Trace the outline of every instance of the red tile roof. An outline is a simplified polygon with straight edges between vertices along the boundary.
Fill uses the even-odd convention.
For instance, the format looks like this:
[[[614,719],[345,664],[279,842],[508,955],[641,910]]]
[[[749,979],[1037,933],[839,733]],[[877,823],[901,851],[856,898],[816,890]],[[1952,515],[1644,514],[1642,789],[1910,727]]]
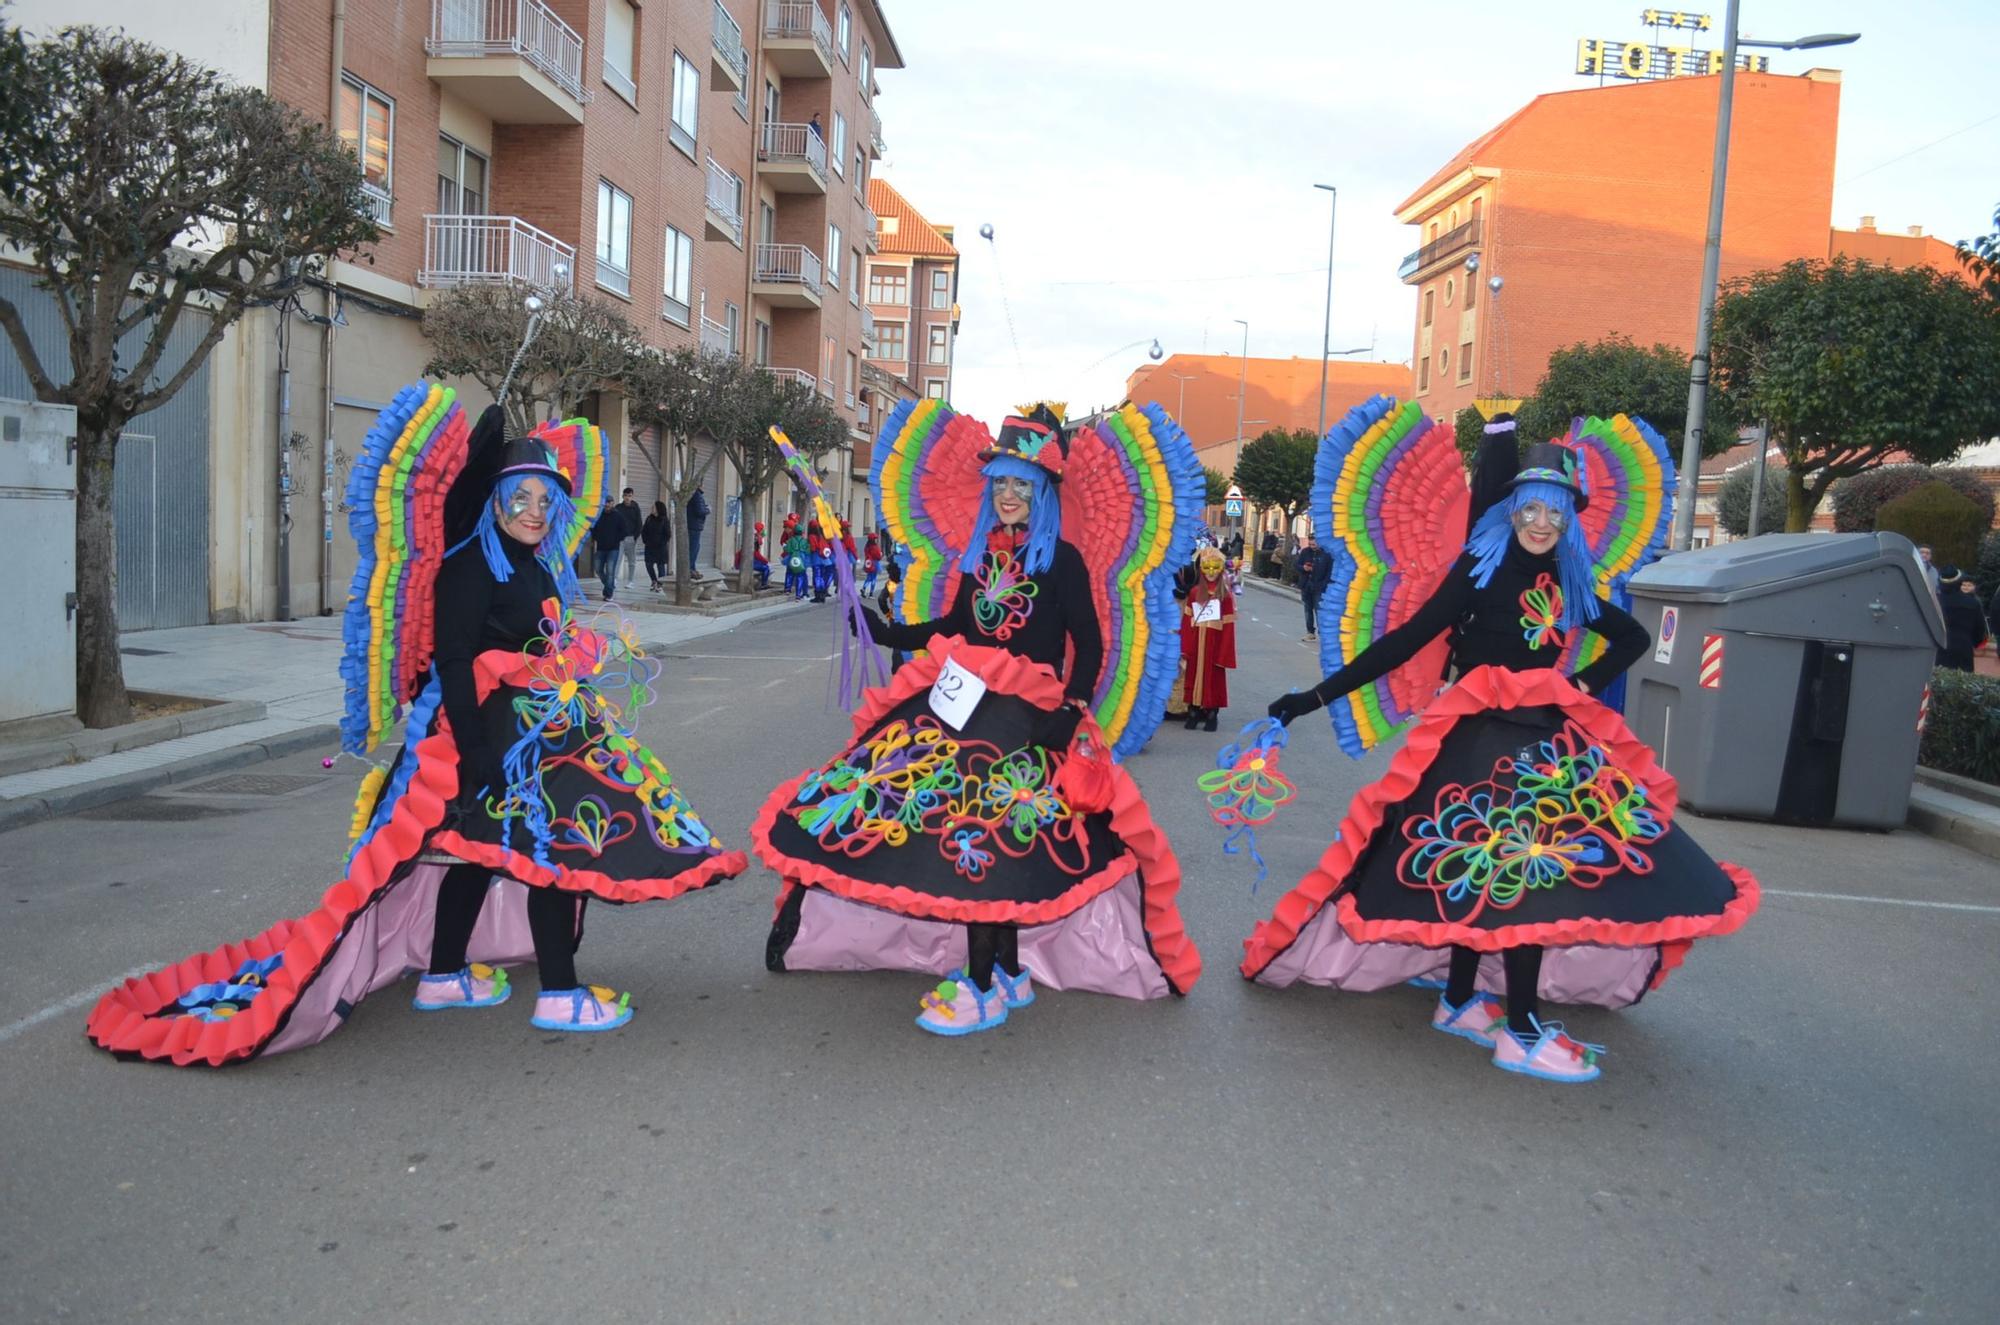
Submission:
[[[956,246],[885,180],[877,177],[869,180],[869,205],[880,219],[896,218],[896,225],[892,231],[885,228],[878,231],[879,253],[886,255],[945,258],[956,258]]]

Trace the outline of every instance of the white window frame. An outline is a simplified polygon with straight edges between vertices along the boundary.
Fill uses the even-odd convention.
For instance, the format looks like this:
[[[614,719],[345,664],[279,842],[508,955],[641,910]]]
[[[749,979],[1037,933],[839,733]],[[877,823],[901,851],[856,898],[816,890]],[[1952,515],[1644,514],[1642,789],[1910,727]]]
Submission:
[[[947,268],[940,267],[932,269],[930,282],[929,301],[930,309],[938,311],[948,311],[951,306],[951,271]]]
[[[891,263],[870,264],[869,281],[869,303],[889,307],[909,307],[909,273],[907,268]],[[902,281],[901,298],[886,297],[876,298],[877,272],[881,273],[883,292],[886,295],[895,293],[888,288],[890,280],[900,276]]]
[[[842,249],[844,238],[841,227],[829,221],[827,229],[826,254],[826,269],[827,283],[837,292],[842,286],[841,273]]]
[[[376,205],[376,219],[383,225],[389,224],[393,202],[395,152],[395,100],[354,74],[343,71],[341,79],[344,91],[351,90],[358,94],[357,107],[358,121],[354,128],[353,148],[364,172],[363,190]],[[365,178],[367,159],[365,141],[370,99],[386,107],[388,114],[387,152],[383,184],[379,186]]]
[[[843,0],[838,9],[836,28],[836,37],[843,66],[851,66],[852,36],[853,27],[851,6]]]
[[[860,248],[850,246],[849,251],[850,265],[849,280],[849,297],[851,305],[859,307],[861,302],[861,276],[863,264]]]
[[[605,44],[603,49],[602,70],[603,81],[621,97],[636,108],[637,87],[636,82],[639,23],[637,7],[629,0],[606,0]],[[615,61],[614,39],[618,34],[620,13],[626,16],[624,51],[626,67],[620,68]]]
[[[872,81],[873,65],[872,50],[868,42],[864,40],[860,46],[860,57],[857,74],[861,95],[864,101],[872,101]]]
[[[669,140],[693,161],[696,155],[699,112],[702,87],[700,73],[695,65],[677,49],[673,52],[673,74],[670,105]]]
[[[846,172],[845,156],[847,141],[847,122],[843,113],[835,109],[833,113],[833,134],[828,155],[835,173],[844,176]]]
[[[925,383],[925,394],[927,398],[943,400],[945,398],[946,380],[941,378],[926,378]]]
[[[950,366],[950,328],[943,324],[933,324],[927,328],[927,342],[926,363],[932,366]]]
[[[691,299],[694,258],[694,242],[690,236],[668,224],[663,243],[664,264],[663,285],[663,318],[684,328],[691,328]]]
[[[630,293],[633,198],[606,179],[600,178],[598,194],[596,282],[600,287],[629,300]],[[620,199],[623,203],[624,231],[623,238],[624,264],[621,268],[615,260],[614,218],[618,212]],[[613,279],[607,280],[607,271]]]

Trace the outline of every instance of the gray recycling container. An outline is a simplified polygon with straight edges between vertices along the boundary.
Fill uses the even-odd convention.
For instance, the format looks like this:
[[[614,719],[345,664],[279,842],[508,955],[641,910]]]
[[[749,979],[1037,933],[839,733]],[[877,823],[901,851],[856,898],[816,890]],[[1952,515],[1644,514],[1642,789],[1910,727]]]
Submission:
[[[1779,534],[1666,556],[1631,580],[1634,616],[1654,637],[1653,647],[1627,674],[1626,721],[1679,782],[1681,803],[1700,812],[1791,823],[1889,829],[1904,824],[1916,764],[1919,709],[1944,631],[1912,542],[1892,532],[1858,534]]]

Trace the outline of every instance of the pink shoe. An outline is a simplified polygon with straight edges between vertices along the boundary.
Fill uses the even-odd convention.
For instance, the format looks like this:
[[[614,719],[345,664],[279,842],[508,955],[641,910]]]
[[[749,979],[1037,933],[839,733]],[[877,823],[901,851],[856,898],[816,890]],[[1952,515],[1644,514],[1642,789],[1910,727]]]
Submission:
[[[1006,1021],[1008,1015],[1007,1000],[1000,988],[982,992],[961,972],[941,983],[924,996],[916,1023],[920,1029],[942,1036],[960,1036],[997,1027]]]
[[[430,1011],[490,1007],[506,1001],[512,993],[506,970],[482,963],[473,963],[457,972],[445,974],[424,974],[420,979],[412,1006],[419,1011]]]
[[[1031,982],[1031,973],[1024,964],[1019,976],[1009,976],[1003,968],[996,964],[992,976],[997,991],[1002,994],[1007,1008],[1011,1012],[1025,1007],[1035,1002],[1036,994]]]
[[[1560,1022],[1543,1023],[1530,1017],[1538,1035],[1533,1040],[1524,1040],[1503,1023],[1496,1038],[1493,1063],[1504,1070],[1555,1082],[1582,1083],[1597,1079],[1602,1073],[1596,1062],[1605,1051],[1603,1047],[1576,1041],[1566,1035]]]
[[[1447,999],[1441,996],[1431,1022],[1433,1029],[1469,1040],[1485,1048],[1495,1048],[1497,1031],[1505,1024],[1506,1012],[1502,1002],[1489,993],[1476,992],[1455,1010]]]
[[[592,985],[568,990],[542,991],[530,1024],[539,1029],[569,1032],[600,1032],[618,1029],[632,1020],[634,1012],[630,1005],[630,993],[620,994],[610,988]]]

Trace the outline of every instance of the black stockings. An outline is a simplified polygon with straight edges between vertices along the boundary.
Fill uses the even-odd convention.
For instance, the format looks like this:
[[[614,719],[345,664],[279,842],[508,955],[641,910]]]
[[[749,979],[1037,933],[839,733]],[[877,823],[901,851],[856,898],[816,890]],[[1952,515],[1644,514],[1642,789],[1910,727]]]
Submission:
[[[466,967],[468,945],[494,873],[480,864],[459,863],[449,867],[438,889],[430,968],[432,974],[453,974]],[[527,913],[543,991],[565,991],[578,987],[573,956],[578,942],[578,898],[555,888],[528,887]]]
[[[983,992],[992,988],[992,972],[996,963],[1011,977],[1020,976],[1021,968],[1018,953],[1018,928],[1012,925],[971,923],[967,925],[967,975],[974,985]]]
[[[1532,1018],[1538,1014],[1537,992],[1543,951],[1540,945],[1521,945],[1502,950],[1508,1026],[1518,1035],[1531,1039],[1535,1034]],[[1452,947],[1445,997],[1456,1009],[1473,995],[1481,954],[1470,948],[1456,945]]]

